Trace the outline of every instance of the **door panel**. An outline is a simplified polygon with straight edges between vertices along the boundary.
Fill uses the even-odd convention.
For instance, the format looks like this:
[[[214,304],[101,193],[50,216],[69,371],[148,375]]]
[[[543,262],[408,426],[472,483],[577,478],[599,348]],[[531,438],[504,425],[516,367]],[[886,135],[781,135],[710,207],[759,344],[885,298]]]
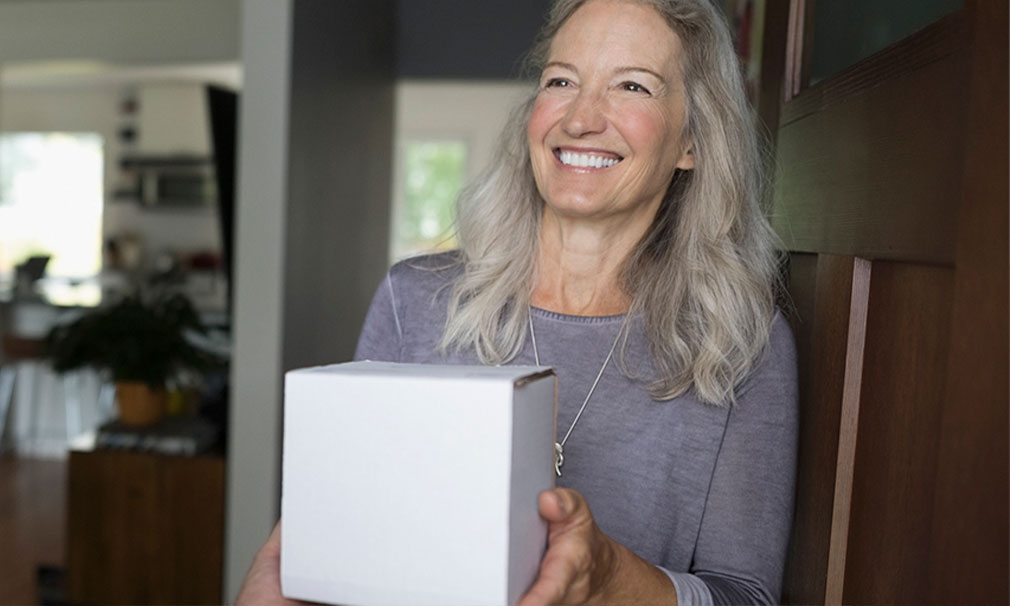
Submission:
[[[921,603],[926,600],[920,594],[928,567],[929,539],[941,408],[944,401],[949,327],[952,302],[953,269],[879,261],[873,263],[869,299],[859,407],[857,444],[848,532],[843,603]]]

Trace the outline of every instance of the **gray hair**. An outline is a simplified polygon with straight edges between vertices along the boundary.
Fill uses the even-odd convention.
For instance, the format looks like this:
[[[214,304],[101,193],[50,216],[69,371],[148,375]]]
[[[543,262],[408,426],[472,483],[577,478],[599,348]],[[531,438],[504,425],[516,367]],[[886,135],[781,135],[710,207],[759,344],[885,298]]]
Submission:
[[[763,155],[744,90],[741,73],[725,21],[708,0],[632,0],[653,7],[681,40],[686,101],[686,136],[693,144],[694,170],[676,171],[651,227],[623,263],[621,285],[633,300],[622,330],[621,361],[632,317],[643,318],[657,374],[648,386],[654,399],[669,400],[692,388],[701,401],[719,406],[735,403],[736,389],[752,369],[767,341],[774,312],[778,270],[777,239],[762,210],[766,187]],[[492,162],[479,179],[465,188],[458,199],[457,230],[463,274],[452,289],[441,347],[473,347],[484,364],[499,364],[515,358],[526,340],[526,320],[535,277],[539,229],[544,203],[534,181],[526,135],[535,92],[510,117]],[[538,75],[549,56],[551,42],[563,23],[588,0],[557,0],[527,60],[528,69]],[[632,377],[623,361],[622,372]]]

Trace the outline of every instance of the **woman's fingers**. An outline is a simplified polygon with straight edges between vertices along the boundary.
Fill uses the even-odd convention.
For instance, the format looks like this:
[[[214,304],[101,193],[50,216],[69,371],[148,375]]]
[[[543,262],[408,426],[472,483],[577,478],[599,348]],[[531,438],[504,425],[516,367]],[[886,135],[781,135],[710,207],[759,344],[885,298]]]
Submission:
[[[541,563],[539,574],[533,585],[520,602],[520,606],[536,606],[550,604],[569,604],[583,602],[591,597],[592,575],[594,568],[594,543],[597,531],[589,508],[584,499],[578,492],[566,489],[556,489],[540,493],[538,502],[540,514],[549,523],[548,548]]]
[[[548,552],[541,564],[540,572],[534,584],[519,602],[519,606],[541,606],[567,603],[568,589],[573,583],[576,572],[572,563],[559,555]]]
[[[265,543],[258,553],[266,557],[280,557],[281,545],[281,522],[279,519]]]
[[[568,514],[565,501],[562,496],[561,491],[565,489],[555,489],[541,492],[539,496],[538,503],[539,512],[542,517],[549,522],[559,522],[564,520]]]
[[[576,491],[564,488],[556,488],[556,489],[540,492],[538,505],[540,516],[550,523],[550,531],[552,535],[569,532],[576,527],[591,526],[595,523],[592,514],[583,496]]]
[[[257,553],[236,599],[235,606],[265,606],[269,605],[286,606],[291,606],[304,603],[284,598],[281,593],[280,576],[281,523],[278,522],[266,542]]]

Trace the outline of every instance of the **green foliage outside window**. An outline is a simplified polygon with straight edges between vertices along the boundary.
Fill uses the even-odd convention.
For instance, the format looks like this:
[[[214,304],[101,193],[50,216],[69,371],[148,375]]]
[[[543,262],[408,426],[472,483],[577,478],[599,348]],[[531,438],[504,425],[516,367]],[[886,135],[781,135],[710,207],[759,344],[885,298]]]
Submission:
[[[454,217],[454,203],[465,180],[466,146],[462,141],[416,141],[407,143],[404,152],[404,199],[399,218],[395,247],[396,257],[417,253],[451,248],[456,244],[452,234],[452,225]]]

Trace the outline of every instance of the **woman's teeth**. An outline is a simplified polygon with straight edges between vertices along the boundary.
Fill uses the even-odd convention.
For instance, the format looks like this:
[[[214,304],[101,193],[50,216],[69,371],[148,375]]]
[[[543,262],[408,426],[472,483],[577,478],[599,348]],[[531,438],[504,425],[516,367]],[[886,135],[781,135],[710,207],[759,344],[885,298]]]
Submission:
[[[559,158],[562,163],[569,166],[591,168],[606,168],[617,164],[620,160],[616,158],[590,154],[577,153],[568,151],[560,151]]]

